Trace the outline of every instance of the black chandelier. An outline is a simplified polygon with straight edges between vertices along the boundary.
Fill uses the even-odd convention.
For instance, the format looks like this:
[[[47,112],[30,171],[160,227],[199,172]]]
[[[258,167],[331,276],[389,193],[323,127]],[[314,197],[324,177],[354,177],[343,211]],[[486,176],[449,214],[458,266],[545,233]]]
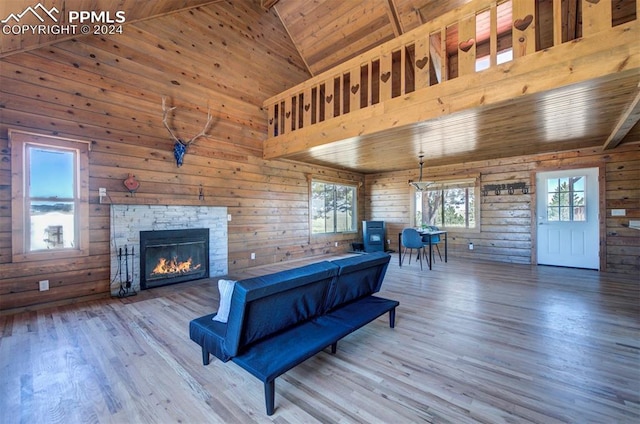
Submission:
[[[423,161],[424,155],[420,155],[419,158],[420,162],[419,163],[420,169],[419,180],[416,182],[411,180],[409,181],[409,185],[413,186],[417,191],[423,191],[427,190],[429,186],[430,186],[434,183],[432,182],[422,181],[423,170],[424,160]]]

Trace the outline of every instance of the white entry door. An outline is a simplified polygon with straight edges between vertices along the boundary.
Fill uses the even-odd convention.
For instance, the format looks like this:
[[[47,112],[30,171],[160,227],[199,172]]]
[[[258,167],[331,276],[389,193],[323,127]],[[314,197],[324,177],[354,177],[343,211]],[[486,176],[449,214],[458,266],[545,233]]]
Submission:
[[[538,173],[536,177],[537,205],[537,252],[538,264],[595,269],[599,269],[599,207],[598,168],[590,168]]]

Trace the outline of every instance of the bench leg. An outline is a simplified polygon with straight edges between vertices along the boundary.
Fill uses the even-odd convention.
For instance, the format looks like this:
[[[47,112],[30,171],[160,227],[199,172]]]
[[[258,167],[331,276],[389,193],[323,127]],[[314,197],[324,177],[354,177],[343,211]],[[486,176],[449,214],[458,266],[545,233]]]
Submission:
[[[395,324],[395,308],[394,308],[389,311],[389,316],[390,328],[394,328]]]
[[[336,353],[337,349],[337,342],[336,342],[331,345],[331,353],[334,354]]]
[[[208,365],[210,361],[210,356],[208,351],[203,347],[202,349],[202,353],[203,365]]]
[[[265,395],[266,410],[266,414],[269,416],[273,415],[274,411],[275,397],[275,380],[264,383]]]

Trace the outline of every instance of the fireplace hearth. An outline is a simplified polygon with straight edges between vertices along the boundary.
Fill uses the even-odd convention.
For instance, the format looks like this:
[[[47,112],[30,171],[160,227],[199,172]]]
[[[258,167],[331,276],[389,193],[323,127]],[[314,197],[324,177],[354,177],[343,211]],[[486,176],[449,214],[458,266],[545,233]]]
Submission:
[[[140,289],[145,289],[209,277],[209,228],[195,229],[140,231]]]

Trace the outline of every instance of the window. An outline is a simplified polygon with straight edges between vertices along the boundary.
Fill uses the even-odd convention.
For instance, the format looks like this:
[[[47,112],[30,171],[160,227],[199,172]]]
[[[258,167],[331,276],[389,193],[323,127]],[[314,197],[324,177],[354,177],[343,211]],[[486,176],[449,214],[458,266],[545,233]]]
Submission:
[[[88,241],[88,151],[88,143],[51,137],[11,130],[10,135],[12,162],[12,220],[13,236],[12,240],[13,260],[17,262],[23,261],[87,255]]]
[[[513,60],[513,52],[512,48],[509,48],[497,53],[496,61],[497,65],[508,62]],[[490,68],[490,56],[484,56],[476,59],[475,70],[477,72]]]
[[[435,182],[427,191],[415,191],[415,220],[416,226],[431,226],[466,229],[475,229],[478,225],[478,207],[477,203],[478,195],[478,186],[475,179],[468,179],[464,180]]]
[[[356,221],[357,213],[356,207],[357,199],[357,191],[355,186],[345,185],[334,183],[318,181],[311,181],[311,230],[312,234],[323,234],[357,232],[357,226]]]
[[[576,176],[572,177],[552,178],[547,180],[547,191],[548,195],[547,202],[547,217],[548,221],[586,221],[585,188],[585,176]]]

